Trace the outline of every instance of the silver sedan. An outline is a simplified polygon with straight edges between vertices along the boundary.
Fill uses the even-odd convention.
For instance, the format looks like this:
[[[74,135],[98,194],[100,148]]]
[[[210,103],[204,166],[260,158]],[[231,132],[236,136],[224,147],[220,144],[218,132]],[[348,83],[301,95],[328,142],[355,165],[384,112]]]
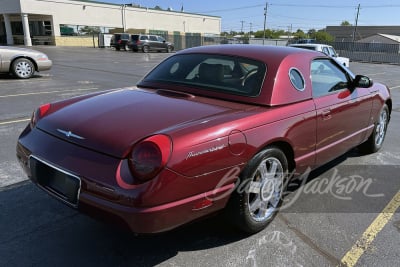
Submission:
[[[9,73],[20,79],[26,79],[31,77],[37,71],[43,71],[48,70],[52,67],[52,62],[47,56],[47,55],[39,51],[23,48],[4,46],[0,46],[0,73]]]

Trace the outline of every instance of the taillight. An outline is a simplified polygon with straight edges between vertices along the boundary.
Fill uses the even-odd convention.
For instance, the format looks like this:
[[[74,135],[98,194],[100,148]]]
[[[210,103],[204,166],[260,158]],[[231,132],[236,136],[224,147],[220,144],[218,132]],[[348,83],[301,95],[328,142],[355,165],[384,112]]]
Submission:
[[[50,103],[46,103],[48,104],[41,105],[37,110],[33,112],[31,119],[31,127],[33,128],[39,120],[45,116],[48,112],[50,109],[51,105]]]
[[[118,40],[118,44],[121,44],[122,42],[122,40]]]
[[[140,45],[138,44],[141,44],[141,42],[142,41],[138,40],[137,39],[136,44]]]
[[[142,141],[134,146],[130,154],[129,165],[133,176],[143,181],[149,180],[153,178],[164,168],[168,161],[172,151],[172,144],[171,140],[168,136],[164,135],[154,135]]]

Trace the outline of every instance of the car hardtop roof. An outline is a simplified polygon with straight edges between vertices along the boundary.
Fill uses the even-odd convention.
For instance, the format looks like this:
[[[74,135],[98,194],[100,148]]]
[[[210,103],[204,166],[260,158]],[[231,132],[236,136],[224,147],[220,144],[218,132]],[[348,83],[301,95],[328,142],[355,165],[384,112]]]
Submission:
[[[254,59],[259,60],[267,61],[269,59],[273,58],[276,60],[282,60],[290,55],[302,54],[307,55],[311,57],[319,56],[321,54],[317,52],[309,50],[301,50],[293,47],[279,46],[257,45],[235,44],[223,44],[221,45],[215,45],[201,46],[182,50],[176,53],[179,54],[191,54],[195,53],[212,54],[217,54],[235,56],[240,56]]]

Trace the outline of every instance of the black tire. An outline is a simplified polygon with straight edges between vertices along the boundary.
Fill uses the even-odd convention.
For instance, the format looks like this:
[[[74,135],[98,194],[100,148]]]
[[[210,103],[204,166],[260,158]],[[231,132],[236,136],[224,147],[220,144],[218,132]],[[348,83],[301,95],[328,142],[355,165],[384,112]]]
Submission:
[[[374,129],[368,140],[363,143],[359,146],[359,148],[363,153],[367,154],[374,153],[381,149],[383,142],[385,138],[388,124],[390,119],[390,115],[388,105],[384,104],[379,114],[378,120],[375,123]]]
[[[275,147],[268,147],[253,157],[240,175],[241,183],[232,194],[226,209],[227,215],[231,222],[244,231],[248,233],[255,233],[261,231],[268,225],[277,213],[282,202],[282,196],[286,187],[289,169],[287,159],[284,153],[279,149]]]
[[[170,46],[167,46],[166,52],[169,53],[171,53],[173,50],[174,49]]]
[[[18,58],[20,59],[16,59],[12,64],[11,69],[12,74],[21,79],[27,79],[33,76],[35,69],[34,64],[29,59],[23,58]]]
[[[128,44],[125,44],[124,46],[124,50],[127,51],[129,51],[130,50]]]
[[[118,51],[120,51],[120,47],[116,47],[114,48]]]
[[[143,46],[142,50],[144,53],[148,53],[149,51],[149,46],[145,45],[146,46]]]

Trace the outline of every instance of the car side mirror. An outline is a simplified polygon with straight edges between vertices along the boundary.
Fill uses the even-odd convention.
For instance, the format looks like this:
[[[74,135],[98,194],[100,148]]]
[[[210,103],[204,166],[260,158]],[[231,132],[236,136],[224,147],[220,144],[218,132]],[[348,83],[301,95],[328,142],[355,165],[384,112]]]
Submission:
[[[362,88],[369,88],[373,85],[373,81],[369,77],[362,75],[356,75],[355,79],[353,81],[353,88],[359,87]]]

